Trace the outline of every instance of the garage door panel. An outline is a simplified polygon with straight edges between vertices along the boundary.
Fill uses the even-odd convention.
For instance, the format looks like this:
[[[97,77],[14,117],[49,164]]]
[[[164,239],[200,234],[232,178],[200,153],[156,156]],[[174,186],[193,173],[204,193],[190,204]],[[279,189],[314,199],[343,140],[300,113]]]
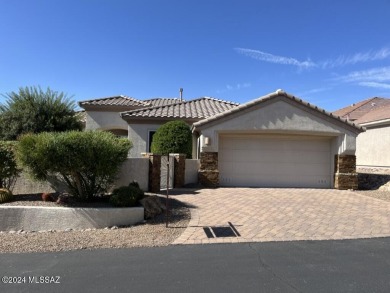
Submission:
[[[230,173],[238,173],[237,170],[240,170],[239,174],[235,174],[235,176],[244,176],[249,177],[253,176],[257,179],[259,175],[266,176],[273,176],[271,177],[280,176],[295,176],[295,177],[300,175],[305,176],[312,176],[313,172],[317,176],[329,176],[329,170],[321,164],[308,165],[302,164],[296,164],[292,165],[288,163],[280,163],[276,165],[272,163],[265,163],[259,168],[258,164],[253,162],[247,163],[239,162],[234,163],[220,163],[220,170],[227,171]],[[299,174],[295,174],[298,170],[299,170]]]
[[[302,176],[301,178],[293,177],[277,178],[273,176],[268,174],[260,177],[238,175],[238,178],[234,180],[229,179],[221,180],[220,184],[224,186],[250,187],[297,187],[308,187],[304,184],[312,184],[313,180],[317,182],[316,188],[329,188],[329,182],[318,176]]]
[[[255,162],[258,164],[278,164],[280,161],[284,163],[294,164],[294,163],[298,164],[304,161],[310,160],[311,164],[323,164],[328,166],[329,162],[329,152],[311,152],[297,151],[295,152],[290,150],[283,152],[265,152],[261,150],[256,151],[252,150],[247,151],[245,150],[240,151],[238,150],[233,150],[226,154],[219,154],[219,162],[233,162],[237,163],[237,157],[239,157],[241,162],[249,162],[247,163]],[[274,160],[276,156],[278,161]]]
[[[263,137],[259,136],[243,137],[222,137],[220,139],[219,160],[220,180],[221,186],[252,186],[275,187],[307,187],[328,188],[331,186],[330,165],[331,160],[330,153],[330,139],[325,139],[281,137]]]

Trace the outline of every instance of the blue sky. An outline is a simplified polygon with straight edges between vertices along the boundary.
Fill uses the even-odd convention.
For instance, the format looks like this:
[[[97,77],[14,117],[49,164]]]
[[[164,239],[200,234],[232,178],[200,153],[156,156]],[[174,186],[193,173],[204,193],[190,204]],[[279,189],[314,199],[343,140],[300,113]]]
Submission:
[[[390,97],[390,0],[352,1],[286,1],[275,0],[259,1],[199,0],[195,1],[147,0],[122,1],[116,0],[46,0],[0,0],[0,94],[17,91],[19,87],[37,85],[65,92],[76,101],[122,94],[141,99],[178,96],[179,87],[184,88],[184,98],[190,99],[202,96],[210,96],[242,103],[280,89],[284,90],[330,111],[337,109],[367,98],[377,96]],[[4,97],[0,97],[0,102],[4,102]]]

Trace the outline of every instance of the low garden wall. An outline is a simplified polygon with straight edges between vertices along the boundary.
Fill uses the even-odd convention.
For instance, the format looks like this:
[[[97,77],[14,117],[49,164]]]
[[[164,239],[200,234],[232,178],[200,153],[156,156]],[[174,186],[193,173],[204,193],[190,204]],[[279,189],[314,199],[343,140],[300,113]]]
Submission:
[[[191,184],[198,183],[198,172],[200,164],[200,161],[195,159],[186,159],[185,166],[185,184]]]
[[[118,178],[114,184],[115,187],[118,187],[127,185],[134,180],[138,182],[139,185],[142,190],[146,191],[148,190],[149,172],[149,158],[128,158],[122,165],[119,173]]]
[[[145,191],[148,190],[149,162],[147,158],[128,158],[122,165],[118,175],[118,178],[115,182],[113,188],[122,186],[127,185],[134,180],[138,182],[141,189]],[[46,193],[58,191],[59,192],[65,192],[66,190],[65,186],[56,186],[52,183],[48,182],[38,182],[33,180],[29,178],[27,174],[22,173],[18,178],[14,187],[12,191],[15,194],[23,194]]]
[[[0,206],[0,231],[16,231],[21,230],[28,231],[59,230],[74,229],[72,230],[95,228],[102,228],[116,226],[125,226],[135,224],[144,220],[144,207],[120,208],[75,208],[63,207],[9,206]]]

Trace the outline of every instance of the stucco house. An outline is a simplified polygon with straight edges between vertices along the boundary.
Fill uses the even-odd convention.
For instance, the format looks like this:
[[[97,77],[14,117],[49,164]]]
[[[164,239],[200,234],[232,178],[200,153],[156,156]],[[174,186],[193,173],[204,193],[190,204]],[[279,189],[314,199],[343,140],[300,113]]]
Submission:
[[[79,102],[86,111],[86,129],[99,129],[108,130],[120,135],[127,135],[134,145],[130,156],[139,157],[144,152],[148,152],[153,131],[167,121],[181,119],[192,125],[193,139],[193,158],[200,158],[199,181],[205,185],[218,186],[282,187],[336,188],[343,189],[357,189],[356,158],[356,138],[364,130],[361,126],[312,105],[281,90],[275,92],[241,105],[234,103],[206,97],[188,101],[182,101],[175,99],[142,101],[123,96]]]
[[[129,156],[135,158],[142,157],[142,153],[150,152],[151,143],[154,134],[159,127],[166,122],[179,119],[184,121],[191,125],[195,122],[199,121],[238,106],[238,104],[209,97],[202,97],[197,99],[186,101],[181,98],[158,98],[147,100],[139,100],[125,96],[117,96],[112,97],[83,101],[79,102],[79,106],[85,109],[86,130],[104,130],[109,131],[119,136],[128,137],[134,145],[130,151]],[[196,137],[193,138],[193,158],[197,158],[197,152],[199,143]]]
[[[128,125],[120,116],[121,112],[155,106],[158,105],[164,105],[178,102],[180,100],[173,98],[161,98],[146,100],[142,101],[128,96],[121,95],[119,96],[115,96],[103,98],[80,101],[79,106],[85,110],[85,130],[102,130],[109,131],[119,136],[128,136]]]
[[[352,122],[357,123],[366,128],[366,131],[358,136],[356,144],[357,144],[356,158],[358,167],[381,168],[390,168],[390,99],[377,97],[374,97],[335,111],[334,114],[347,119]]]

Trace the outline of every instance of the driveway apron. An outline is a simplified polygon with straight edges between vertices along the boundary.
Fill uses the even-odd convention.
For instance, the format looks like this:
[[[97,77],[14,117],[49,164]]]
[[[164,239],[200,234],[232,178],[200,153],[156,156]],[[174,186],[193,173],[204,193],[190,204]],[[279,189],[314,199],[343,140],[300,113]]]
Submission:
[[[180,237],[175,240],[174,244],[226,243],[280,241],[307,240],[325,240],[366,238],[390,236],[390,202],[364,196],[351,191],[344,191],[329,189],[284,189],[262,188],[219,188],[194,190],[184,189],[175,190],[173,197],[187,204],[191,209],[191,220],[187,228]]]

